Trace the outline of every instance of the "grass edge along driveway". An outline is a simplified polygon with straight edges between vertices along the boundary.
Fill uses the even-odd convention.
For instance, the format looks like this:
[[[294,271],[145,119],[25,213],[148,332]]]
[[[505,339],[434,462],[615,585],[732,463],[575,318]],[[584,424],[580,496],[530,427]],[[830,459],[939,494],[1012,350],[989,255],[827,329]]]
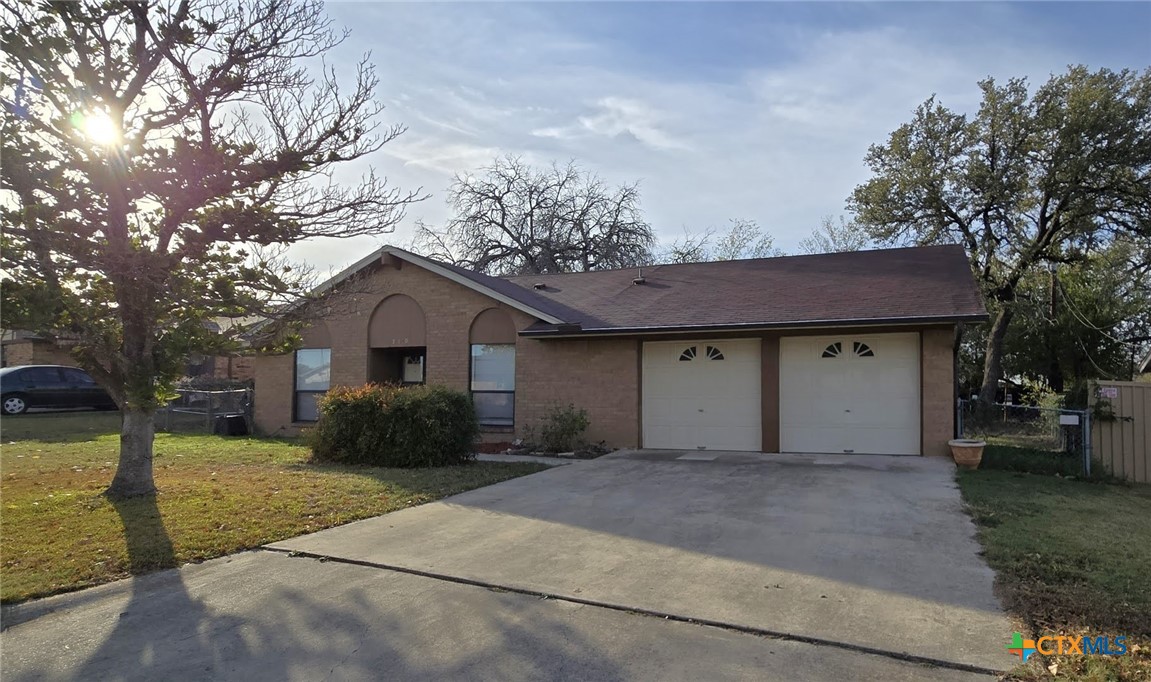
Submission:
[[[541,464],[478,462],[463,466],[428,469],[397,469],[309,464],[307,447],[293,441],[178,434],[157,434],[155,453],[156,496],[113,502],[100,495],[113,476],[118,449],[118,414],[70,413],[5,417],[0,422],[0,572],[0,602],[12,603],[92,586],[127,577],[230,554],[295,536],[416,505],[548,468]]]
[[[1069,477],[984,469],[959,472],[957,477],[965,502],[976,524],[987,562],[997,572],[997,589],[1006,609],[1032,631],[1024,636],[1126,636],[1129,653],[1123,656],[1034,655],[1027,665],[1016,668],[1007,678],[1018,680],[1068,679],[1089,680],[1151,680],[1151,559],[1151,486],[1092,482]]]

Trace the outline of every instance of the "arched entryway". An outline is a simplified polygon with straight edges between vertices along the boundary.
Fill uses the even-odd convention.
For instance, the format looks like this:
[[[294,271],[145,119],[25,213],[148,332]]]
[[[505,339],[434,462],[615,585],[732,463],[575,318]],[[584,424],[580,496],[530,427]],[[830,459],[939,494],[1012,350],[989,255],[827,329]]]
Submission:
[[[380,383],[420,384],[426,381],[426,321],[423,309],[412,297],[401,294],[386,297],[374,310],[369,321],[368,332],[369,362],[369,381]]]

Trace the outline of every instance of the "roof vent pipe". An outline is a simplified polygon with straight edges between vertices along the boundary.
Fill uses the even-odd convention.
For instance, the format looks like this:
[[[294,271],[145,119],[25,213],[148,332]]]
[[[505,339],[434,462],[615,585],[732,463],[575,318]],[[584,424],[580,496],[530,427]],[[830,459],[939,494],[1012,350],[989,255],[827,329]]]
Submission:
[[[639,268],[637,277],[633,279],[633,285],[643,285],[646,281],[642,273],[642,268]]]

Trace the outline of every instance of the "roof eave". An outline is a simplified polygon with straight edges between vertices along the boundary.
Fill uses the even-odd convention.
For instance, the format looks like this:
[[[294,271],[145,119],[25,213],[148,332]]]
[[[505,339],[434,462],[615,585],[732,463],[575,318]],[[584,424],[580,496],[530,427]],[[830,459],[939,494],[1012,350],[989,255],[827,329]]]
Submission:
[[[590,328],[577,331],[544,329],[540,330],[527,329],[519,332],[519,336],[541,338],[567,338],[597,336],[643,335],[659,334],[761,331],[792,329],[827,329],[870,326],[902,326],[957,323],[983,323],[989,321],[988,313],[980,314],[876,318],[841,320],[803,320],[769,323],[673,325],[633,327]]]
[[[313,295],[320,294],[336,287],[373,263],[378,263],[385,254],[389,254],[427,270],[550,324],[562,324],[568,321],[556,317],[508,296],[452,271],[429,259],[393,246],[383,246],[321,283],[312,290]],[[289,312],[303,302],[294,302],[282,312]]]
[[[388,253],[448,279],[468,288],[551,324],[562,324],[566,321],[549,314],[459,274],[431,260],[396,247],[387,246],[381,249],[378,259],[384,253]]]

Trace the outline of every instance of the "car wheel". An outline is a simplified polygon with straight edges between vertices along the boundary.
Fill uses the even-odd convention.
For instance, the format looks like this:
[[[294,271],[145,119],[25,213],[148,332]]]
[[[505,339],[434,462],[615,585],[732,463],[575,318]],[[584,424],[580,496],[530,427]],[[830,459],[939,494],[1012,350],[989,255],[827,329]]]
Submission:
[[[21,414],[27,411],[28,406],[26,398],[21,395],[12,394],[3,396],[0,400],[0,404],[5,415],[16,415]]]

